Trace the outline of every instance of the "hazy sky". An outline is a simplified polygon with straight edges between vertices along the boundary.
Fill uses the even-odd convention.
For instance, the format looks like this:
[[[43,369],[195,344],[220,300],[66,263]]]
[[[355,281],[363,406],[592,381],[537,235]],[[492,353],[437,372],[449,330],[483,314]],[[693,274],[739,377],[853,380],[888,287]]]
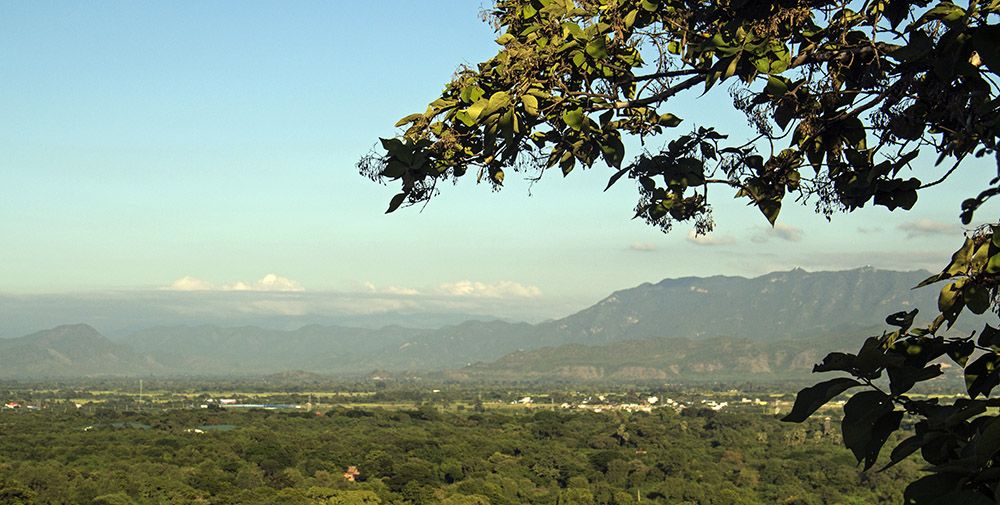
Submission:
[[[423,110],[460,63],[477,63],[495,53],[494,34],[479,18],[480,4],[471,0],[381,1],[369,2],[0,2],[0,191],[0,292],[14,295],[176,289],[291,291],[382,294],[397,297],[423,297],[515,301],[534,311],[561,315],[569,307],[582,307],[617,289],[667,277],[722,274],[755,275],[780,268],[841,269],[869,264],[900,269],[939,268],[959,243],[958,204],[991,176],[989,164],[969,168],[953,183],[922,193],[916,211],[905,213],[870,208],[828,223],[809,208],[787,208],[774,230],[756,213],[725,197],[716,202],[717,233],[695,241],[681,225],[668,236],[631,219],[635,192],[626,180],[602,194],[609,172],[604,166],[564,179],[555,172],[533,187],[512,175],[501,194],[467,181],[448,188],[422,212],[409,208],[388,216],[382,214],[394,190],[359,177],[353,164],[403,115]],[[721,131],[744,132],[744,120],[729,111],[725,92],[695,103],[689,100],[669,108],[691,124],[721,124]]]

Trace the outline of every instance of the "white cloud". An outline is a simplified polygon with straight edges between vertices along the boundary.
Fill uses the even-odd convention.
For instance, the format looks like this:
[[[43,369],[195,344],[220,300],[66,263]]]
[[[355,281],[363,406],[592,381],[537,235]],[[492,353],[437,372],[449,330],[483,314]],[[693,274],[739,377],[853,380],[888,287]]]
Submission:
[[[213,289],[212,284],[201,279],[190,276],[185,276],[176,280],[168,287],[166,289],[174,291],[208,291]]]
[[[458,282],[441,284],[439,288],[445,295],[460,297],[501,298],[535,298],[541,296],[541,292],[538,287],[510,281],[503,281],[492,283],[475,282],[467,280],[463,280]]]
[[[629,247],[629,250],[633,251],[642,252],[651,252],[657,249],[656,245],[652,243],[633,242]]]
[[[388,286],[381,291],[385,293],[406,296],[415,296],[420,294],[420,291],[416,289],[407,287],[392,286]]]
[[[804,233],[802,229],[794,226],[781,223],[777,223],[772,227],[766,227],[761,229],[759,233],[751,238],[752,242],[759,243],[767,242],[773,238],[793,242],[798,242],[802,240]]]
[[[268,291],[295,292],[304,291],[304,288],[297,282],[290,279],[273,274],[267,274],[262,278],[253,286],[253,290],[258,291]]]
[[[301,292],[305,289],[296,281],[274,274],[268,274],[255,282],[236,281],[219,286],[198,278],[190,276],[185,276],[178,279],[165,289],[173,291],[242,291],[265,292]]]
[[[414,288],[402,286],[393,286],[379,287],[370,281],[366,281],[360,284],[361,291],[366,293],[395,295],[406,296],[413,296],[420,295],[421,291]]]
[[[707,235],[698,235],[694,230],[690,230],[686,238],[687,241],[700,246],[718,246],[727,245],[735,243],[735,239],[727,236]]]
[[[924,218],[900,224],[897,228],[907,233],[907,238],[913,238],[921,236],[936,235],[956,235],[961,233],[961,229],[958,225]]]
[[[477,298],[508,299],[529,299],[541,296],[541,291],[538,287],[510,281],[501,281],[494,283],[488,283],[466,280],[444,283],[434,287],[422,287],[418,288],[402,286],[379,286],[370,281],[357,284],[359,291],[373,297],[384,297],[396,299],[400,297],[412,299],[419,298],[423,300],[436,300],[442,302],[454,301],[458,299]]]

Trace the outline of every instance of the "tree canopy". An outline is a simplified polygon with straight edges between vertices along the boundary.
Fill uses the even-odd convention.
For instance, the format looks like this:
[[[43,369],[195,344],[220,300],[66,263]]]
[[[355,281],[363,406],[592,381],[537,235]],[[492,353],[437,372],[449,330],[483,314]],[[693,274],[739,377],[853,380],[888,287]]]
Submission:
[[[459,178],[471,173],[499,188],[507,171],[528,171],[533,178],[556,166],[564,174],[602,161],[615,169],[609,185],[626,176],[637,183],[636,215],[667,231],[675,221],[692,221],[700,232],[712,229],[709,186],[726,185],[774,222],[787,195],[813,203],[821,213],[849,211],[871,203],[892,209],[913,207],[919,191],[951,176],[968,156],[996,156],[997,120],[996,72],[1000,69],[1000,27],[989,22],[1000,10],[1000,2],[973,2],[965,8],[948,2],[906,1],[757,1],[707,2],[680,0],[502,0],[486,13],[498,31],[499,53],[475,68],[461,68],[424,112],[402,117],[403,135],[382,141],[382,149],[360,160],[359,169],[368,177],[401,185],[388,210],[432,199],[441,179]],[[744,112],[757,134],[733,142],[720,125],[674,135],[660,152],[643,152],[627,162],[623,135],[645,139],[679,128],[683,119],[666,110],[672,99],[694,99],[719,86],[730,86],[734,107]],[[906,173],[920,151],[937,154],[940,178],[924,182]],[[963,222],[970,222],[975,208],[999,190],[994,184],[963,203]]]
[[[522,171],[535,178],[556,167],[564,174],[602,162],[613,169],[608,188],[625,177],[634,181],[637,191],[636,216],[667,232],[675,222],[691,222],[699,234],[713,229],[709,187],[719,186],[758,209],[773,225],[787,196],[828,216],[872,205],[909,211],[917,202],[920,191],[954,177],[970,158],[993,157],[1000,168],[997,73],[1000,69],[1000,0],[953,3],[946,1],[867,0],[863,2],[815,0],[499,0],[485,14],[498,33],[499,53],[474,67],[461,68],[425,111],[401,118],[402,133],[359,161],[358,168],[368,178],[400,186],[387,211],[428,201],[438,192],[438,182],[473,175],[499,189],[508,171]],[[1000,497],[1000,419],[988,408],[1000,405],[990,394],[1000,382],[1000,331],[987,325],[978,337],[948,332],[962,313],[996,312],[1000,259],[1000,226],[984,225],[972,230],[947,266],[920,286],[946,281],[939,295],[939,314],[927,325],[915,325],[917,311],[894,313],[885,320],[894,329],[868,339],[858,354],[832,353],[815,369],[849,374],[803,390],[787,420],[800,422],[842,392],[863,386],[845,405],[844,442],[867,469],[875,465],[886,439],[910,418],[916,433],[892,450],[890,466],[919,450],[932,472],[909,486],[906,503],[992,503]],[[745,114],[755,133],[735,140],[722,124],[684,131],[682,119],[668,110],[673,100],[698,98],[727,85],[734,107]],[[965,371],[968,397],[951,402],[907,396],[915,384],[941,375],[945,356]],[[999,175],[955,207],[962,224],[969,225],[982,204],[1000,191]],[[662,149],[626,156],[625,137],[647,138],[667,138]],[[933,158],[932,180],[918,180],[911,169]]]

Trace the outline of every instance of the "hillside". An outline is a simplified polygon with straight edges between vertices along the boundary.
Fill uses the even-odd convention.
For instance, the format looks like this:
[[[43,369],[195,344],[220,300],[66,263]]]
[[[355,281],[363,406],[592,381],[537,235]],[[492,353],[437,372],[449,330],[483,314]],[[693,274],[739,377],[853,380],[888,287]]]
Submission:
[[[834,350],[853,350],[865,336],[878,332],[881,328],[845,326],[837,332],[808,339],[763,342],[729,337],[710,337],[701,339],[677,338],[630,340],[601,345],[572,344],[515,352],[491,363],[478,363],[445,373],[452,380],[549,381],[597,381],[608,382],[710,380],[788,380],[808,377],[814,364],[821,360],[825,353]]]
[[[88,325],[65,325],[13,339],[0,339],[0,377],[6,378],[43,376],[50,377],[163,373],[168,369],[150,356],[137,353],[130,347],[112,342]]]
[[[800,269],[771,273],[755,278],[717,276],[705,278],[691,277],[664,280],[616,292],[591,307],[562,319],[539,325],[539,335],[549,345],[571,342],[602,344],[623,340],[668,337],[702,338],[708,336],[726,336],[763,341],[783,340],[828,331],[847,325],[882,325],[887,314],[916,307],[924,314],[932,313],[936,304],[936,291],[932,288],[917,290],[910,289],[931,274],[925,271],[897,272],[866,267],[847,271],[809,272]]]
[[[755,278],[723,277],[669,279],[616,292],[595,305],[564,318],[535,325],[500,321],[469,321],[432,330],[389,325],[378,329],[311,325],[288,331],[250,326],[163,326],[140,330],[114,343],[86,325],[65,326],[15,339],[0,339],[0,377],[112,374],[257,375],[293,370],[330,374],[359,374],[375,370],[423,372],[459,368],[458,376],[536,376],[576,378],[675,377],[745,373],[776,376],[805,369],[820,357],[818,349],[851,348],[864,336],[881,330],[886,313],[917,307],[930,314],[936,299],[934,289],[912,291],[908,289],[927,276],[928,272],[893,272],[865,268],[838,272],[780,271]],[[713,355],[720,344],[730,356]],[[496,365],[469,365],[497,361]]]

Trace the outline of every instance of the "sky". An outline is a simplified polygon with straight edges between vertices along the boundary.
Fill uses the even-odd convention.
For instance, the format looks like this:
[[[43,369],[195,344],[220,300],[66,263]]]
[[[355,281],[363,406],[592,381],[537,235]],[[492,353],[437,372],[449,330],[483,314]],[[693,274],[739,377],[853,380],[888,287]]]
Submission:
[[[482,313],[532,320],[566,315],[623,288],[668,277],[721,274],[750,276],[796,267],[817,270],[872,266],[897,269],[940,269],[962,240],[957,218],[960,200],[975,193],[996,170],[985,164],[966,166],[955,180],[923,192],[915,210],[905,213],[868,208],[827,221],[808,206],[787,206],[773,229],[758,213],[724,197],[715,204],[717,230],[708,237],[694,237],[683,223],[667,235],[631,219],[636,190],[624,181],[602,193],[610,171],[604,166],[563,176],[552,172],[535,185],[510,174],[499,194],[469,179],[447,188],[427,207],[383,213],[395,190],[359,177],[354,163],[382,137],[393,136],[397,118],[425,109],[459,65],[480,62],[496,52],[493,30],[479,19],[483,4],[467,0],[348,2],[0,2],[0,190],[0,296],[0,302],[51,296],[79,298],[158,293],[177,301],[182,293],[324,293],[366,312],[401,306]],[[714,125],[727,133],[747,131],[724,92],[673,103],[668,110],[686,119],[683,126]]]

